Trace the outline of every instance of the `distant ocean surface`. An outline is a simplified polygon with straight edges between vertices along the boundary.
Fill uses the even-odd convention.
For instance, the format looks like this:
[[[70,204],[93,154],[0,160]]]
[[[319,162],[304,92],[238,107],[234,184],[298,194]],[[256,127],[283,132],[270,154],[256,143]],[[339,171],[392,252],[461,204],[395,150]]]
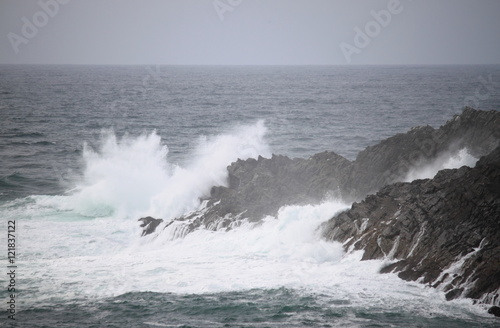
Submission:
[[[225,167],[237,159],[278,154],[305,158],[328,149],[352,160],[363,148],[419,125],[438,127],[468,106],[485,110],[500,110],[500,66],[248,66],[30,66],[0,65],[0,216],[2,220],[0,290],[2,304],[0,326],[12,327],[498,327],[499,321],[469,300],[446,301],[443,293],[414,282],[405,282],[390,274],[377,274],[384,261],[360,261],[360,253],[345,254],[340,244],[320,240],[316,227],[350,205],[331,198],[320,205],[283,207],[276,218],[268,218],[259,226],[247,224],[228,232],[199,230],[181,239],[176,236],[142,237],[137,218],[152,214],[165,219],[194,209],[213,184],[225,184]],[[10,299],[8,265],[15,265],[15,321],[7,317]],[[15,259],[7,253],[8,221],[15,221]],[[166,202],[167,197],[177,197],[175,202]]]

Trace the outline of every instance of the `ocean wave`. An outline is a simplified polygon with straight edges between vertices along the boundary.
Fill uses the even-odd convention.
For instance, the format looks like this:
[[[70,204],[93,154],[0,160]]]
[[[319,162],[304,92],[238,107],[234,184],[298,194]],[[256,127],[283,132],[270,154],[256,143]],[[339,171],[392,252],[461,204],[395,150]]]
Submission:
[[[82,180],[75,186],[71,195],[61,206],[65,209],[71,209],[85,215],[107,216],[111,214],[119,216],[140,216],[146,213],[165,218],[173,218],[199,206],[201,198],[208,195],[213,185],[226,185],[227,175],[226,166],[240,158],[256,157],[261,154],[269,154],[269,149],[264,140],[266,129],[262,121],[253,125],[236,127],[228,133],[210,137],[200,137],[189,161],[183,166],[171,164],[168,160],[168,149],[156,131],[136,137],[125,137],[118,139],[113,131],[105,131],[102,135],[100,143],[95,150],[85,143],[83,153],[84,167]],[[102,212],[95,210],[100,208]]]
[[[15,187],[21,184],[29,182],[29,178],[25,177],[20,173],[16,172],[14,173],[0,177],[0,190],[4,188],[10,188]]]
[[[2,136],[2,137],[7,138],[40,138],[45,137],[45,134],[40,132],[19,132],[21,133],[7,134]]]

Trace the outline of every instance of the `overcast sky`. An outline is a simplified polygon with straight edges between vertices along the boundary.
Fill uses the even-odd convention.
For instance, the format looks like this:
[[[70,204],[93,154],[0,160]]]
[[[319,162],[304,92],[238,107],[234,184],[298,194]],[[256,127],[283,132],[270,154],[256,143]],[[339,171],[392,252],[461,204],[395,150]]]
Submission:
[[[280,64],[288,65],[327,64],[500,64],[500,0],[399,0],[341,0],[0,0],[0,63],[101,64],[239,64],[243,65]]]

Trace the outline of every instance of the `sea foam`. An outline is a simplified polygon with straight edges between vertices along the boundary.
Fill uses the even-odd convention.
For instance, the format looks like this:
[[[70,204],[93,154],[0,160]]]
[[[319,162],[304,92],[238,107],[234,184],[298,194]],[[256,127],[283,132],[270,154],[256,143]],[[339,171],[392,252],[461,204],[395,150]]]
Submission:
[[[23,256],[19,262],[25,273],[24,283],[31,287],[25,296],[27,306],[81,299],[97,300],[132,292],[153,292],[183,294],[195,294],[285,287],[344,302],[350,306],[364,308],[403,308],[424,314],[448,306],[441,292],[401,280],[394,274],[377,274],[384,263],[380,260],[360,261],[363,252],[345,253],[341,244],[321,239],[316,228],[349,206],[334,199],[315,205],[281,207],[276,217],[268,217],[258,224],[245,222],[229,231],[197,230],[181,238],[170,239],[165,232],[152,239],[140,237],[137,217],[146,214],[169,219],[199,206],[199,198],[208,193],[212,185],[225,185],[227,176],[226,166],[236,159],[270,154],[264,139],[265,126],[260,122],[223,135],[200,139],[190,161],[181,167],[168,163],[168,150],[157,133],[153,132],[135,138],[127,137],[119,139],[112,133],[104,133],[101,145],[95,149],[86,146],[84,153],[85,164],[83,178],[71,196],[36,196],[27,204],[23,205],[22,217],[13,212],[20,221],[20,243]]]
[[[212,186],[225,185],[227,181],[227,166],[238,159],[246,159],[260,155],[267,156],[271,153],[264,139],[266,130],[262,120],[253,125],[237,127],[228,133],[212,137],[200,137],[190,159],[184,166],[175,165],[168,162],[168,149],[156,131],[133,138],[125,137],[118,139],[112,131],[104,132],[99,146],[96,150],[85,144],[83,155],[85,165],[83,177],[72,195],[66,200],[64,207],[84,215],[95,217],[138,217],[146,215],[171,219],[197,207],[200,203],[200,197],[208,195]]]

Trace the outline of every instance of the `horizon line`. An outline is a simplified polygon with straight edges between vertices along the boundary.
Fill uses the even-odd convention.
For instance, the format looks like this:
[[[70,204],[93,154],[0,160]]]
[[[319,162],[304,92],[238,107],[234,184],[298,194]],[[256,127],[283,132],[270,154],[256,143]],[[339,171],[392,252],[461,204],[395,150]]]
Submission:
[[[284,67],[294,67],[317,66],[340,66],[345,67],[368,66],[495,66],[500,65],[500,63],[448,63],[412,64],[408,63],[402,64],[331,64],[179,64],[157,63],[120,63],[116,64],[106,63],[0,63],[0,65],[21,66],[25,65],[26,66],[201,66],[222,67],[226,67],[230,66],[235,67],[261,67],[265,66]]]

